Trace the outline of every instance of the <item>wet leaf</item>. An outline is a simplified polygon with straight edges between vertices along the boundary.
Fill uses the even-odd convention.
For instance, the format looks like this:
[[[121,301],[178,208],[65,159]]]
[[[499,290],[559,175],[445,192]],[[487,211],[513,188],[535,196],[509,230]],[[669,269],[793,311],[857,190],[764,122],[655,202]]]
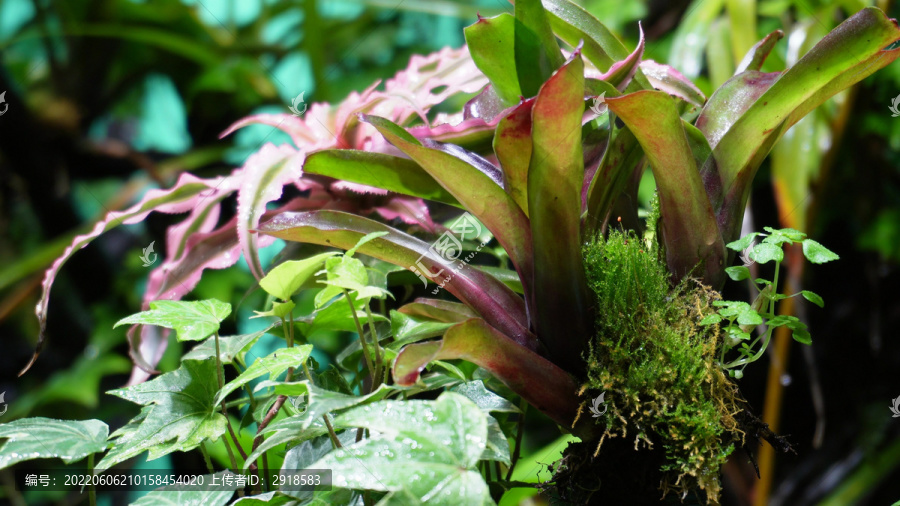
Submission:
[[[107,447],[108,426],[104,422],[97,420],[78,421],[74,420],[60,420],[38,417],[21,419],[0,425],[0,440],[5,439],[5,443],[0,448],[0,470],[20,462],[34,459],[61,458],[67,465],[76,462],[91,454],[105,451]]]
[[[162,300],[150,302],[150,309],[119,320],[113,328],[126,324],[136,324],[155,325],[176,330],[178,341],[194,341],[206,338],[218,331],[220,322],[226,318],[231,312],[231,305],[214,299],[200,301],[176,301]]]

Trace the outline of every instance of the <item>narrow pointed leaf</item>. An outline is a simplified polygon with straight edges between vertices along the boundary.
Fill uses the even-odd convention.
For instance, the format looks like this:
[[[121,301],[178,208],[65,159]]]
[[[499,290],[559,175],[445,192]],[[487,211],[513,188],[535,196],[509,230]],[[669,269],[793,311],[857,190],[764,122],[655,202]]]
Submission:
[[[516,71],[522,94],[527,98],[535,96],[542,85],[556,69],[563,65],[565,61],[549,23],[546,12],[539,0],[517,0],[515,4],[515,25],[514,30],[515,40],[514,44]]]
[[[714,149],[714,153],[725,194],[723,209],[719,214],[727,217],[727,227],[722,229],[725,240],[733,240],[739,232],[742,212],[749,197],[749,185],[763,159],[783,132],[813,109],[838,92],[856,83],[900,57],[900,49],[884,50],[892,43],[900,39],[900,27],[876,8],[870,7],[859,12],[838,26],[788,70],[735,122]]]
[[[600,76],[601,80],[612,85],[619,91],[624,91],[632,81],[640,66],[644,51],[645,41],[643,30],[639,23],[639,41],[637,47],[623,60],[617,62],[612,65],[607,72]]]
[[[304,165],[304,173],[324,175],[337,179],[379,188],[390,191],[456,206],[459,206],[459,202],[416,163],[409,159],[378,153],[354,150],[325,150],[310,155]]]
[[[515,28],[516,20],[513,15],[506,13],[490,18],[481,18],[474,24],[464,29],[466,42],[473,60],[478,67],[491,82],[497,95],[507,107],[517,103],[522,93],[516,73],[515,46]]]
[[[417,162],[459,201],[462,205],[485,225],[507,252],[526,288],[530,285],[532,267],[531,234],[527,217],[508,194],[485,172],[451,154],[423,146],[407,132],[395,124],[383,118],[365,115],[364,120],[374,126],[390,142]]]
[[[735,76],[748,70],[752,70],[759,71],[768,56],[774,48],[778,41],[784,37],[784,32],[780,30],[775,30],[769,34],[763,39],[755,44],[747,53],[736,68]]]
[[[89,455],[105,451],[107,447],[108,426],[103,422],[98,420],[77,421],[73,420],[60,420],[36,417],[20,419],[0,425],[0,441],[4,441],[0,447],[0,469],[4,469],[20,462],[33,459],[60,458],[67,464],[74,463]]]
[[[418,273],[442,280],[449,276],[450,280],[444,287],[461,301],[476,311],[490,323],[524,346],[537,350],[536,337],[527,330],[527,318],[523,300],[502,283],[486,273],[460,262],[449,262],[431,249],[427,243],[380,223],[350,214],[333,211],[317,211],[304,213],[285,213],[262,225],[260,232],[287,240],[313,243],[347,249],[353,247],[362,236],[372,232],[387,231],[388,235],[374,240],[362,246],[358,252],[411,270],[421,263],[423,267]]]
[[[449,329],[441,341],[410,344],[397,355],[393,365],[393,377],[399,386],[414,385],[425,367],[434,360],[464,359],[486,369],[524,399],[562,426],[571,428],[579,403],[575,381],[569,374],[546,359],[520,346],[480,319],[470,319]]]
[[[456,323],[477,316],[468,306],[458,303],[436,299],[418,298],[412,303],[406,304],[397,311],[410,316],[420,316],[425,317],[442,322],[449,322]]]
[[[645,60],[640,63],[640,67],[650,84],[655,89],[677,97],[697,107],[702,107],[706,100],[706,98],[701,91],[691,81],[675,68],[669,65],[658,63],[652,60]]]
[[[712,286],[718,286],[725,280],[722,271],[725,255],[724,244],[720,235],[711,204],[703,186],[694,156],[673,99],[664,93],[655,91],[642,91],[607,100],[608,105],[631,129],[643,148],[653,169],[659,194],[662,217],[661,222],[661,239],[666,249],[667,263],[671,274],[678,280],[693,273]]]
[[[534,324],[540,339],[551,352],[554,363],[576,367],[589,334],[592,320],[588,308],[588,293],[581,252],[580,218],[581,214],[581,191],[584,175],[581,131],[584,108],[584,68],[580,53],[576,51],[567,63],[547,81],[538,94],[532,113],[532,137],[533,147],[528,176],[528,195],[532,235],[534,242],[534,293],[545,294],[535,298]],[[526,294],[530,293],[526,284]]]
[[[627,184],[629,176],[633,173],[636,167],[643,162],[644,153],[637,139],[627,126],[620,129],[614,127],[614,138],[610,147],[606,151],[587,189],[584,222],[586,236],[592,236],[601,230],[603,225],[608,219],[615,200],[621,193]]]
[[[629,56],[629,52],[623,43],[604,25],[595,17],[580,6],[569,0],[542,0],[543,5],[546,10],[554,33],[571,46],[575,47],[583,41],[583,51],[586,58],[598,69],[602,71],[607,71],[617,62],[627,60]],[[650,89],[650,84],[639,69],[633,78],[638,88]]]

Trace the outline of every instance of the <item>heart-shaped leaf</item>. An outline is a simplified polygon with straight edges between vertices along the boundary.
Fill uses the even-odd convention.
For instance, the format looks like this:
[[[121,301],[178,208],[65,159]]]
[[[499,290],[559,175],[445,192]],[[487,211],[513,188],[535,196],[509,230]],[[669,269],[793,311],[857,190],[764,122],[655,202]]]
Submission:
[[[226,318],[231,312],[231,305],[214,299],[199,301],[177,301],[161,300],[150,302],[150,309],[119,320],[113,328],[126,324],[136,324],[155,325],[176,330],[178,341],[194,341],[203,339],[218,331],[220,322]]]

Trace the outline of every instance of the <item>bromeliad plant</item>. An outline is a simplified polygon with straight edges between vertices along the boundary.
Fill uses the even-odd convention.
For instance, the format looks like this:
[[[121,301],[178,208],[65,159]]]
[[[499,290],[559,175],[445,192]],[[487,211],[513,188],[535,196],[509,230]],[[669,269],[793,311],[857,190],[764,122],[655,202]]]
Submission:
[[[154,277],[145,302],[183,297],[205,267],[228,266],[240,250],[263,288],[279,299],[267,315],[283,319],[283,337],[293,345],[290,299],[297,270],[324,261],[329,285],[318,303],[339,295],[349,302],[361,344],[345,354],[365,361],[368,379],[342,393],[378,397],[382,383],[397,389],[421,389],[425,369],[435,366],[467,376],[455,359],[479,366],[524,400],[590,444],[590,452],[605,440],[637,430],[635,445],[661,443],[663,454],[647,452],[664,492],[703,489],[709,502],[718,500],[718,469],[741,430],[727,412],[739,403],[720,366],[733,371],[761,351],[721,364],[734,343],[731,330],[722,339],[709,324],[718,318],[750,325],[737,306],[714,302],[733,255],[725,247],[737,239],[753,178],[769,151],[790,127],[826,100],[898,58],[900,29],[878,9],[865,9],[845,21],[787,71],[761,72],[762,64],[783,34],[775,31],[751,49],[734,76],[708,99],[674,68],[643,59],[644,39],[631,52],[598,20],[568,0],[518,0],[514,13],[481,19],[466,29],[467,51],[445,52],[417,62],[380,90],[353,96],[316,125],[315,105],[303,121],[287,115],[251,116],[229,130],[254,122],[276,125],[291,134],[296,147],[266,147],[232,176],[209,182],[186,176],[174,189],[153,195],[128,212],[111,216],[82,238],[48,271],[38,315],[43,324],[52,280],[67,256],[118,221],[135,222],[151,211],[191,212],[189,219],[171,230],[168,261]],[[356,254],[429,277],[462,303],[423,297],[391,313],[391,332],[378,330],[387,318],[371,313]],[[491,269],[456,260],[466,245],[430,220],[424,200],[466,210],[489,230],[502,252],[503,265]],[[389,423],[350,411],[329,422],[329,414],[352,404],[317,404],[313,382],[295,386],[289,371],[286,383],[272,386],[283,395],[309,393],[309,408],[322,421],[314,435],[329,434],[334,446],[341,446],[336,425],[390,433]],[[277,266],[265,276],[256,248],[274,238],[351,250],[346,256],[321,256]],[[358,214],[374,206],[346,205],[331,189],[372,193],[393,199],[374,207],[383,218],[401,217],[420,228],[410,232]],[[658,201],[645,243],[636,203],[637,186],[646,165],[653,171]],[[346,488],[376,490],[424,501],[432,491],[357,477],[342,482]],[[579,413],[589,402],[581,394],[610,388],[611,415],[606,428]],[[429,110],[457,92],[479,92],[458,115],[435,117]],[[231,192],[239,191],[237,220],[214,230],[220,201]],[[269,448],[312,426],[287,422],[253,450]],[[457,469],[471,470],[484,446],[454,448]],[[309,194],[264,214],[265,204],[277,200],[288,183]],[[774,316],[775,296],[766,294],[757,316],[772,325],[792,323]],[[280,372],[305,364],[306,356],[271,359]],[[441,413],[466,411],[454,396],[438,398]],[[587,461],[569,454],[560,475],[582,477],[571,468]],[[813,244],[789,231],[773,231],[756,249],[777,237]],[[644,495],[648,489],[622,479],[620,486]],[[328,463],[348,462],[348,453],[333,453]],[[418,324],[416,332],[399,333],[410,319]],[[603,239],[619,222],[625,233]],[[616,286],[614,272],[634,274]],[[608,294],[625,294],[629,304],[621,305]],[[704,406],[702,416],[691,415],[692,403]],[[600,495],[618,484],[604,480]],[[634,364],[625,380],[615,374]],[[435,426],[453,421],[449,417],[433,419]],[[630,443],[609,451],[632,452]],[[156,365],[153,357],[142,364],[146,370]],[[408,409],[394,404],[384,411]],[[220,266],[209,262],[223,254]]]

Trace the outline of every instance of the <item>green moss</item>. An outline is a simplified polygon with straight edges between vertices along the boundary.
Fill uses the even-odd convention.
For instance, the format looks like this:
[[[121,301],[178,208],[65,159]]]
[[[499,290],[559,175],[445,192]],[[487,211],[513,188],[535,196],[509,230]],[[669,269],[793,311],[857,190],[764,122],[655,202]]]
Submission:
[[[665,492],[681,492],[702,488],[711,502],[716,503],[720,490],[719,471],[740,433],[733,415],[738,411],[735,387],[727,379],[716,362],[717,337],[713,328],[697,325],[702,317],[712,312],[710,303],[718,294],[690,279],[673,288],[669,284],[669,276],[652,239],[640,240],[632,233],[613,231],[606,240],[601,237],[586,245],[583,251],[589,284],[594,292],[597,311],[596,333],[586,357],[588,379],[581,392],[589,400],[604,391],[608,411],[596,421],[606,429],[597,449],[600,453],[604,440],[614,437],[633,437],[636,451],[662,444],[666,454],[662,487]]]

